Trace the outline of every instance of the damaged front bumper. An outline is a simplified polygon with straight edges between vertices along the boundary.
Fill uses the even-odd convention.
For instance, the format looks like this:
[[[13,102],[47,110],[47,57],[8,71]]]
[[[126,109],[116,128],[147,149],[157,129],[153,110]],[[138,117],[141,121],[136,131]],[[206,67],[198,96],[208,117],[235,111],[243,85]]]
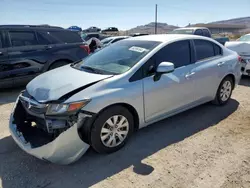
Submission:
[[[62,132],[54,139],[50,142],[46,142],[46,144],[42,145],[36,146],[27,140],[24,135],[22,131],[20,131],[18,127],[19,125],[15,122],[15,118],[14,114],[16,110],[17,104],[20,102],[18,97],[14,107],[10,116],[9,127],[10,132],[13,138],[18,145],[22,149],[28,153],[40,159],[54,163],[61,164],[69,164],[74,162],[80,158],[87,150],[90,146],[82,140],[79,135],[79,127],[83,126],[84,118],[89,118],[89,114],[87,115],[81,114],[81,122],[79,120],[66,130]],[[79,125],[79,121],[82,124]]]

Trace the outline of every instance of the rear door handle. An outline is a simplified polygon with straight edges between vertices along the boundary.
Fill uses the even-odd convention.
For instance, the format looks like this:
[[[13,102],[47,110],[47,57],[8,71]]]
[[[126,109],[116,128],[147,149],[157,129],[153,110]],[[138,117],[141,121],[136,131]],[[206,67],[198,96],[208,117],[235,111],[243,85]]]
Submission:
[[[0,55],[3,55],[3,52],[0,51]]]
[[[223,66],[225,63],[226,62],[221,62],[217,64],[219,67]]]
[[[196,72],[192,72],[185,75],[186,80],[187,79],[188,79],[194,75],[195,73]]]

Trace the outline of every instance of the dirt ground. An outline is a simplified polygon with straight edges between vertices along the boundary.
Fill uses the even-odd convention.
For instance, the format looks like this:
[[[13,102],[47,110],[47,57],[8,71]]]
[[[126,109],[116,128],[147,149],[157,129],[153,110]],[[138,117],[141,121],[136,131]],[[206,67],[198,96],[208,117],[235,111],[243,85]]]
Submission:
[[[244,78],[241,83],[234,92],[232,99],[227,106],[219,107],[210,104],[206,104],[152,125],[137,132],[132,138],[126,147],[116,153],[108,155],[100,155],[91,150],[86,153],[79,161],[74,164],[67,166],[60,166],[44,162],[33,157],[22,151],[14,142],[10,136],[8,129],[8,123],[9,115],[16,97],[20,89],[4,91],[0,92],[0,188],[59,188],[96,187],[94,188],[122,187],[126,188],[131,187],[184,188],[242,188],[250,188],[250,82],[250,78]]]

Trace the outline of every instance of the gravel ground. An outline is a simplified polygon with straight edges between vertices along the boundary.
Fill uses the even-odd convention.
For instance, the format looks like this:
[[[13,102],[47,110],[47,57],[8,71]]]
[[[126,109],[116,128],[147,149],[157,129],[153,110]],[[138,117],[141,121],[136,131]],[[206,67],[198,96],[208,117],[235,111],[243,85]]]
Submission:
[[[249,98],[250,90],[250,78],[244,78],[241,83],[234,92],[232,99],[227,106],[219,107],[210,104],[206,104],[152,125],[137,132],[125,148],[113,154],[107,155],[100,155],[91,150],[86,153],[79,161],[74,164],[67,166],[60,166],[44,162],[33,157],[25,153],[17,146],[9,135],[8,126],[9,115],[16,97],[20,89],[3,91],[0,94],[0,188],[7,188],[14,187],[21,188],[44,188],[93,187],[98,188],[117,187],[149,187],[166,188],[170,187],[185,188],[215,188],[219,187],[224,188],[250,188],[250,102]]]

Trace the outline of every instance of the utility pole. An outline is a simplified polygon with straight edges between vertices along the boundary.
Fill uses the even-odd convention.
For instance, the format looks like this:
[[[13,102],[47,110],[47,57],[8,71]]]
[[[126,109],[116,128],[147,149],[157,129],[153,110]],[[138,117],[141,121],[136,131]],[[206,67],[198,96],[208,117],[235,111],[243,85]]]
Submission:
[[[157,34],[157,3],[155,6],[155,34]]]

